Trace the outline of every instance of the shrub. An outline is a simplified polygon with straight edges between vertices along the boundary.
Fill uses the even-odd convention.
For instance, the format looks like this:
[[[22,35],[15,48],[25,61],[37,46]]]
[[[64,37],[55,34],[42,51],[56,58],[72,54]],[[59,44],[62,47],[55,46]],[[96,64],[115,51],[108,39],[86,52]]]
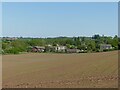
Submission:
[[[6,50],[5,53],[14,54],[19,54],[19,50],[16,48],[11,48],[13,49]]]

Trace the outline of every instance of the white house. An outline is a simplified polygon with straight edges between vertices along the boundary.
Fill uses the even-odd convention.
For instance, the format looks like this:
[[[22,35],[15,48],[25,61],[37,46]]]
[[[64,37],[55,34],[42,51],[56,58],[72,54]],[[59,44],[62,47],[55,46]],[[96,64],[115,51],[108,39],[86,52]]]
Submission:
[[[55,46],[55,52],[65,52],[66,48],[66,46]]]
[[[112,49],[112,48],[111,44],[102,44],[101,43],[100,48],[101,51],[106,50]]]

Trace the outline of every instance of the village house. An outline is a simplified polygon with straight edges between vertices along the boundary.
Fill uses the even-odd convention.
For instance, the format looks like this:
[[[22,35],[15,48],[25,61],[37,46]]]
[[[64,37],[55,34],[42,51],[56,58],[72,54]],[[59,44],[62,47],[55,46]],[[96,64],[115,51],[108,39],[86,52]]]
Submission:
[[[34,46],[31,48],[31,52],[44,52],[45,48],[46,47],[38,46]]]
[[[112,46],[109,44],[100,44],[100,51],[112,49]]]
[[[65,52],[67,48],[65,47],[67,46],[56,46],[54,48],[56,53],[57,52]]]

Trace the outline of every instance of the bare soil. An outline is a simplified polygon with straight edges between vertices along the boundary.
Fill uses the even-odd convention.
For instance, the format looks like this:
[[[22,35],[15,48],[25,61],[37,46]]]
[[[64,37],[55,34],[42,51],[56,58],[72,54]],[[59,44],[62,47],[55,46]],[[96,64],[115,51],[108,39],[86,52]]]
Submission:
[[[113,51],[111,52],[93,53],[89,53],[69,54],[54,54],[38,53],[34,53],[15,55],[3,55],[3,71],[2,76],[3,74],[2,80],[3,78],[3,85],[2,83],[3,88],[117,88],[118,86],[118,51]]]

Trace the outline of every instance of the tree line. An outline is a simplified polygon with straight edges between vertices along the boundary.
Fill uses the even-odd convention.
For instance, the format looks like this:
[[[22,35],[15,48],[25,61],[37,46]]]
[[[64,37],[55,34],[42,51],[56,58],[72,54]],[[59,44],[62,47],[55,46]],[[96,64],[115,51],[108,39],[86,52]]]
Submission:
[[[116,34],[114,37],[106,36],[101,36],[98,34],[97,34],[90,37],[79,37],[81,36],[75,37],[64,37],[48,38],[25,38],[21,37],[16,39],[17,40],[7,40],[6,37],[4,37],[2,38],[2,42],[0,42],[2,46],[2,49],[0,53],[5,54],[17,54],[21,52],[27,52],[29,46],[45,46],[50,45],[54,46],[59,45],[66,46],[66,47],[71,49],[74,48],[85,50],[88,52],[99,52],[100,46],[100,44],[109,44],[113,47],[115,47],[111,50],[116,50],[120,49],[120,39]]]

